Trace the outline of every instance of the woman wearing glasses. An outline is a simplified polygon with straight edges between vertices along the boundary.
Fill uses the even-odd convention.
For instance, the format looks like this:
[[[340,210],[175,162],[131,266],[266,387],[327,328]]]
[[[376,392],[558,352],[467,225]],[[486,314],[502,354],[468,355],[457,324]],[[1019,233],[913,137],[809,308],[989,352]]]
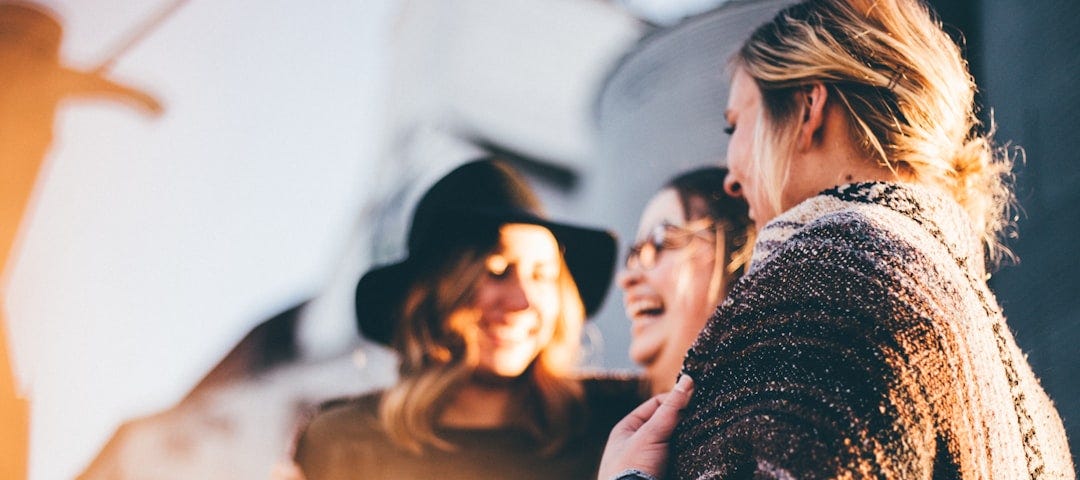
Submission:
[[[645,377],[653,395],[668,391],[673,387],[685,354],[719,301],[725,296],[730,286],[741,274],[747,262],[753,242],[753,231],[745,202],[727,195],[722,188],[727,169],[706,167],[682,174],[673,179],[650,200],[642,214],[636,241],[627,256],[624,270],[619,274],[618,283],[624,293],[624,307],[631,322],[630,359],[645,368]]]

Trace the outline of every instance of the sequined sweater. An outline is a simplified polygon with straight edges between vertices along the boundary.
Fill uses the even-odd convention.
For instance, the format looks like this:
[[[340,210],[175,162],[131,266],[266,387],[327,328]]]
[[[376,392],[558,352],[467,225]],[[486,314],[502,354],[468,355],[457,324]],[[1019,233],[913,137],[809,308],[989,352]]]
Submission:
[[[868,183],[839,186],[802,202],[767,224],[760,233],[750,269],[715,313],[688,354],[683,368],[695,379],[695,394],[673,437],[673,472],[685,479],[744,478],[806,479],[827,478],[973,479],[1067,478],[1075,475],[1061,419],[1014,340],[996,300],[986,284],[981,243],[961,207],[950,198],[924,187],[902,184]]]

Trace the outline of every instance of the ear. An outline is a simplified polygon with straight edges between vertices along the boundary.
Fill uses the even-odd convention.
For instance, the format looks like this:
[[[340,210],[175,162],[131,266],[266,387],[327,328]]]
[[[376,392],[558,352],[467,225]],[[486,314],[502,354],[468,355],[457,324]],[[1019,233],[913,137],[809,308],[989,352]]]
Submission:
[[[822,82],[815,82],[801,89],[797,96],[802,105],[802,114],[797,143],[798,149],[804,151],[813,146],[816,139],[820,138],[825,118],[825,106],[828,95],[828,90]]]

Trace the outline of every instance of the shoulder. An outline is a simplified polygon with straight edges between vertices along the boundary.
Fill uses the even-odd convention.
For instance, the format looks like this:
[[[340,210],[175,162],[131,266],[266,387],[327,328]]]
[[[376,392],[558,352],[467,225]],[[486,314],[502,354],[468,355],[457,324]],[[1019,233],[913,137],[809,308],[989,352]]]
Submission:
[[[903,249],[910,247],[913,240],[910,235],[905,235],[905,223],[912,221],[876,205],[850,205],[844,208],[829,212],[804,223],[784,222],[769,226],[769,230],[779,230],[779,236],[783,239],[770,246],[776,255],[788,252],[787,261],[821,259],[820,255],[802,255],[797,258],[792,258],[791,252],[808,253],[820,252],[824,254],[863,253],[874,253],[878,254]]]
[[[859,204],[826,198],[807,216],[789,215],[768,225],[763,239],[767,252],[735,286],[700,334],[686,361],[687,371],[700,376],[705,369],[722,375],[743,375],[745,368],[770,370],[778,359],[761,355],[778,346],[777,355],[811,354],[829,357],[838,362],[853,362],[848,354],[876,364],[880,348],[892,343],[908,329],[923,325],[930,298],[938,298],[943,280],[939,263],[928,257],[919,237],[908,233],[907,217],[897,216],[877,205]]]
[[[358,395],[341,397],[329,399],[321,403],[317,408],[319,413],[324,413],[348,411],[376,411],[383,395],[383,391],[376,391]]]
[[[974,267],[981,255],[980,241],[962,208],[952,200],[919,186],[882,183],[839,186],[802,202],[780,215],[763,228],[755,245],[751,272],[782,259],[781,265],[815,264],[824,261],[844,261],[850,263],[862,263],[861,267],[883,266],[890,267],[919,262],[923,264],[956,265],[963,269],[970,262]]]
[[[741,291],[749,294],[757,305],[770,297],[789,305],[803,294],[815,299],[825,294],[858,303],[907,286],[940,284],[941,266],[954,263],[941,245],[909,218],[877,205],[849,204],[803,222],[773,222],[763,231],[762,240],[754,249],[762,248],[760,256],[756,251],[749,272],[732,293],[737,298]]]
[[[314,443],[332,442],[346,437],[355,440],[361,439],[376,434],[381,431],[378,415],[379,404],[382,396],[381,391],[364,395],[334,399],[322,403],[310,418],[302,435],[303,442]]]
[[[612,426],[647,398],[643,393],[647,391],[640,377],[630,374],[606,373],[595,375],[588,375],[581,378],[585,399],[586,406],[591,421],[606,427]]]
[[[773,283],[790,285],[821,278],[832,282],[837,277],[879,276],[890,269],[899,259],[910,255],[913,246],[899,238],[886,223],[859,209],[853,208],[831,212],[804,223],[771,223],[765,233],[778,238],[774,240],[763,235],[762,258],[755,258],[745,279],[749,283],[758,283],[758,289]],[[782,289],[776,293],[783,292],[785,297],[793,292]]]
[[[628,373],[605,373],[601,374],[591,374],[580,377],[586,398],[591,403],[602,402],[609,400],[643,400],[642,393],[644,389],[641,377]]]
[[[396,453],[378,418],[378,406],[381,394],[376,393],[363,396],[334,400],[324,403],[301,432],[295,445],[294,460],[308,478],[350,478],[355,472],[363,471],[368,478],[382,478],[377,470],[384,459],[393,457]]]

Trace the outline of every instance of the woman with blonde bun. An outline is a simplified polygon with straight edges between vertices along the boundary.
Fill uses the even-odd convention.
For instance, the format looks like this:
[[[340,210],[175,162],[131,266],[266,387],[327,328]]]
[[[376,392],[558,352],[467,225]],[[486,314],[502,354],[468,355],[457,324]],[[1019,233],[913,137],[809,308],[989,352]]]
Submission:
[[[925,4],[916,0],[812,0],[791,6],[757,29],[736,54],[726,117],[729,125],[727,190],[748,200],[751,217],[761,226],[749,270],[711,319],[688,354],[682,371],[694,380],[662,401],[652,400],[615,427],[602,463],[601,478],[651,478],[669,472],[676,478],[826,478],[975,479],[1071,478],[1075,475],[1061,419],[1015,341],[987,281],[987,272],[1007,251],[998,240],[1009,221],[1011,162],[976,119],[975,86],[960,51]],[[662,447],[670,433],[670,468]]]

